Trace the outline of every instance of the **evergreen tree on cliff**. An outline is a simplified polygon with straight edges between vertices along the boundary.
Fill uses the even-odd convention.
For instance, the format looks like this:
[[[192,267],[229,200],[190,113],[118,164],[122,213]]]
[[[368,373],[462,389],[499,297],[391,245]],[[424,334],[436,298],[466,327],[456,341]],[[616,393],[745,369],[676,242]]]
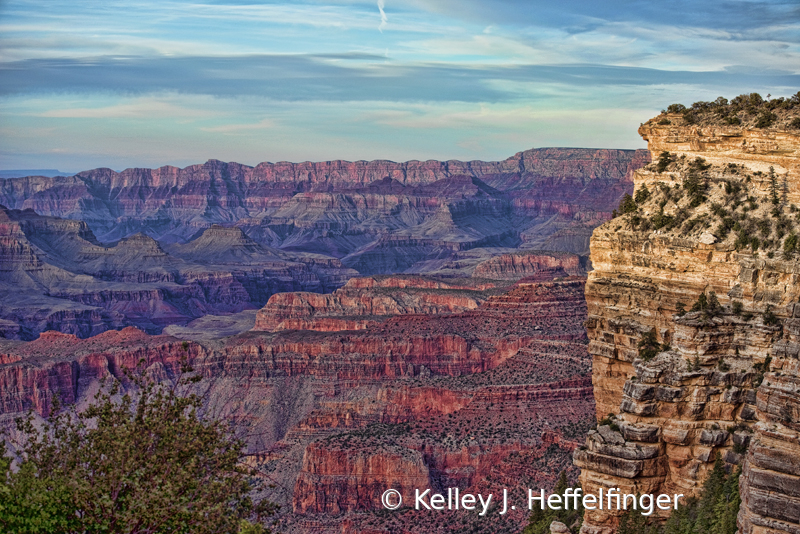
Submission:
[[[138,377],[136,394],[125,393],[120,397],[117,385],[96,395],[92,404],[85,411],[61,410],[56,402],[44,430],[34,426],[32,416],[17,421],[17,427],[26,438],[17,451],[18,467],[5,454],[5,444],[0,444],[0,531],[7,533],[239,533],[268,533],[267,529],[247,519],[260,519],[274,513],[276,507],[270,503],[255,505],[250,499],[250,471],[241,465],[243,442],[232,438],[222,422],[204,420],[200,415],[202,400],[196,395],[180,395],[175,387],[166,387]]]

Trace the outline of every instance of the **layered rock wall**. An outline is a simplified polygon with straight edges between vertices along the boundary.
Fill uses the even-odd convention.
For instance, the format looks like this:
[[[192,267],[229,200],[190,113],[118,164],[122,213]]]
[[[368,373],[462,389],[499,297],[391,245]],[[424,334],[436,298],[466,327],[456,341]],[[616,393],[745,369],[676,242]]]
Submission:
[[[612,220],[594,230],[591,243],[592,270],[587,283],[589,350],[593,358],[593,383],[599,424],[574,456],[585,493],[616,486],[624,493],[697,493],[718,454],[731,470],[743,465],[739,530],[745,533],[800,532],[800,466],[798,364],[798,325],[800,314],[800,262],[797,254],[782,248],[785,236],[797,233],[796,204],[800,198],[800,136],[790,132],[681,125],[678,116],[670,116],[672,126],[651,120],[640,128],[656,162],[664,150],[670,153],[672,163],[660,170],[653,164],[634,173],[635,191],[643,191],[635,212]],[[587,511],[581,532],[595,534],[615,532],[619,511]],[[748,232],[754,219],[760,223],[759,245]],[[722,231],[727,216],[734,228]],[[713,293],[719,303],[704,305]]]

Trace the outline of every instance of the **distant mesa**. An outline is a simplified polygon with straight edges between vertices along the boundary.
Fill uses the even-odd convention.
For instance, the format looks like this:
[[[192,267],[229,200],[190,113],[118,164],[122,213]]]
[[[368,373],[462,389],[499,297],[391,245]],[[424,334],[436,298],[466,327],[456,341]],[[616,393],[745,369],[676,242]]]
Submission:
[[[263,163],[253,167],[214,160],[182,169],[168,166],[155,169],[96,169],[69,176],[32,176],[0,179],[1,228],[0,257],[0,334],[11,339],[33,339],[42,331],[53,329],[83,337],[130,325],[156,334],[168,325],[183,326],[203,316],[234,314],[262,308],[274,293],[293,292],[331,293],[356,275],[424,274],[447,278],[470,278],[474,273],[511,280],[535,274],[528,270],[560,267],[514,256],[541,249],[586,256],[591,230],[608,219],[624,194],[632,191],[631,173],[649,161],[647,151],[576,149],[533,149],[498,162],[458,161]],[[580,272],[585,260],[574,259],[560,271],[535,275],[552,278]],[[497,256],[506,258],[478,267]]]
[[[71,176],[72,174],[67,172],[63,172],[56,169],[21,169],[17,170],[0,170],[0,178],[15,178],[33,176],[55,177],[56,176]]]

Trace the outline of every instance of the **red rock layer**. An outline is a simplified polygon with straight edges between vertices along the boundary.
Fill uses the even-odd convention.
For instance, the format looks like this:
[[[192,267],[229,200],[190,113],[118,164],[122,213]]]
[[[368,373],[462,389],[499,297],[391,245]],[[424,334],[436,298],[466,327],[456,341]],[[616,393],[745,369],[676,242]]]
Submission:
[[[584,280],[575,277],[557,281],[517,284],[508,291],[490,287],[475,299],[481,303],[476,309],[436,314],[410,314],[381,317],[365,330],[334,332],[306,331],[251,332],[219,342],[187,343],[165,336],[153,337],[131,328],[86,339],[46,332],[36,342],[1,344],[0,365],[0,422],[5,425],[29,408],[46,415],[56,394],[65,401],[83,403],[104,376],[126,381],[121,369],[134,367],[142,357],[150,374],[164,380],[172,378],[185,357],[203,377],[197,389],[207,397],[209,414],[228,419],[246,441],[251,463],[274,486],[266,496],[281,503],[283,532],[323,532],[329,528],[359,532],[435,531],[433,516],[385,515],[376,497],[392,484],[407,490],[418,484],[437,488],[449,485],[499,492],[505,487],[518,491],[527,484],[549,487],[560,469],[570,469],[569,458],[593,412],[583,322],[586,310],[582,297]],[[366,296],[398,291],[415,292],[421,302],[458,286],[416,278],[375,278],[353,282]],[[496,531],[518,530],[527,515],[515,510]],[[448,532],[461,532],[461,517]]]

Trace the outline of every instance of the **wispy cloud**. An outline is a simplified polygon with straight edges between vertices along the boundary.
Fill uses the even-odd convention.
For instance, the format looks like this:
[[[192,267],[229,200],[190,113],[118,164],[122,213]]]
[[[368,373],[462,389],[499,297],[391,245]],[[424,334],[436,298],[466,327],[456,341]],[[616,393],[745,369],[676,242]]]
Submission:
[[[385,4],[384,0],[377,0],[377,4],[380,14],[381,21],[378,27],[379,31],[383,34],[383,29],[387,26],[388,18],[385,12]]]
[[[117,168],[131,164],[189,163],[211,157],[256,163],[264,159],[479,157],[492,160],[535,145],[643,146],[636,133],[637,124],[666,105],[754,91],[784,95],[800,88],[800,4],[795,0],[673,0],[668,3],[641,0],[553,2],[549,0],[412,0],[390,3],[391,18],[384,0],[310,0],[254,2],[231,0],[111,0],[101,3],[51,3],[46,11],[34,0],[14,0],[0,4],[0,166],[86,168],[80,160]]]
[[[259,96],[278,101],[363,101],[367,100],[495,102],[513,100],[526,97],[512,85],[556,83],[577,87],[632,85],[644,86],[657,84],[772,85],[776,87],[800,86],[800,75],[776,70],[769,72],[683,71],[597,65],[542,65],[530,64],[498,65],[490,63],[450,64],[445,63],[395,64],[369,60],[372,56],[354,56],[365,60],[352,62],[334,61],[324,56],[276,55],[225,57],[98,57],[79,59],[31,60],[0,64],[0,95],[63,93],[111,92],[124,95],[140,95],[163,91],[224,97]]]

